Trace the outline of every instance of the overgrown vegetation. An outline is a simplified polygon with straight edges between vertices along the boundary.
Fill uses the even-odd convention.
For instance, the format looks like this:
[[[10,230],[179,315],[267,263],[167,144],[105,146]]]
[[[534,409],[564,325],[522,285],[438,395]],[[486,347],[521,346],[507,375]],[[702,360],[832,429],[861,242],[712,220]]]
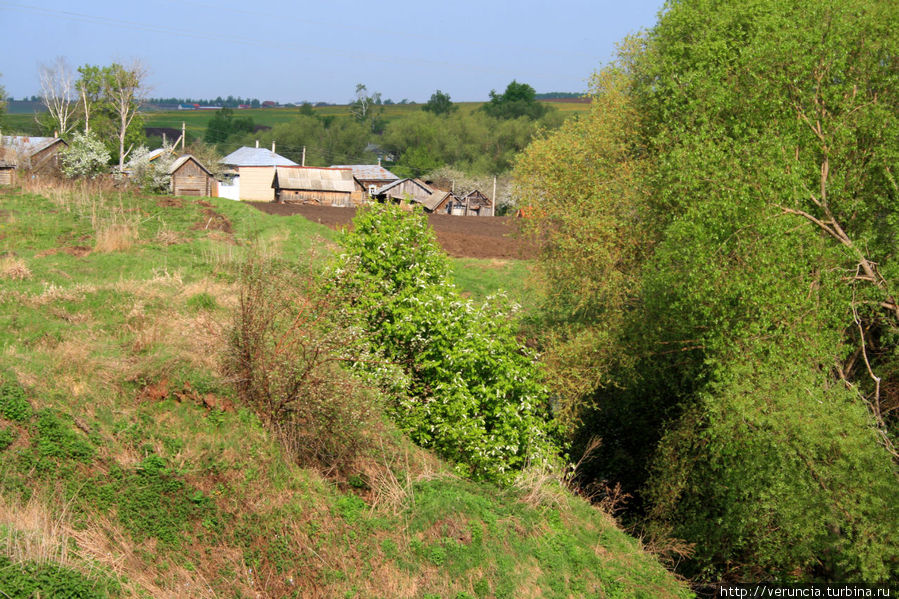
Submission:
[[[564,393],[560,411],[577,446],[598,435],[603,442],[584,470],[583,482],[619,483],[633,496],[628,519],[659,538],[693,545],[692,557],[680,563],[682,573],[700,580],[890,581],[899,577],[899,484],[896,449],[896,339],[895,260],[899,93],[895,57],[899,49],[895,3],[860,0],[781,3],[765,0],[736,4],[693,0],[669,4],[652,31],[624,42],[617,63],[595,76],[590,118],[570,122],[534,143],[518,162],[518,180],[544,247],[541,267],[548,281],[545,345],[553,383]]]

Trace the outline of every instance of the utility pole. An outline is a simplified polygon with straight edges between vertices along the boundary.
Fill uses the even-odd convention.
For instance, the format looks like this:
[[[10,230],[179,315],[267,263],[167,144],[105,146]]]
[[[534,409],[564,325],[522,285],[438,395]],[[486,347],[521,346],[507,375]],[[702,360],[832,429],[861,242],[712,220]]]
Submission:
[[[182,153],[184,152],[185,146],[185,136],[186,126],[184,121],[182,121],[181,145]]]
[[[493,181],[493,194],[491,200],[491,216],[495,216],[496,200],[496,176],[494,176]]]
[[[306,146],[304,146],[303,145],[301,166],[305,166],[306,148]]]

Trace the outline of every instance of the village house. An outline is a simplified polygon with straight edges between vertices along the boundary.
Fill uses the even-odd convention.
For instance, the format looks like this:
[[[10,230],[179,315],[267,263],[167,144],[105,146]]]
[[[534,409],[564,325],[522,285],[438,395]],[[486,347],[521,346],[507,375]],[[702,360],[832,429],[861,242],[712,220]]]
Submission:
[[[17,171],[25,169],[39,173],[47,173],[56,171],[59,167],[59,151],[69,145],[59,137],[9,136],[0,136],[0,184],[11,184],[15,183]]]
[[[259,148],[257,143],[257,148],[241,147],[219,161],[229,169],[225,174],[226,180],[218,184],[218,196],[235,200],[264,201],[270,202],[275,200],[275,193],[272,185],[276,167],[283,166],[298,166],[295,162],[275,153],[275,146],[273,142],[271,150]]]
[[[353,171],[349,168],[333,168],[294,166],[285,167],[276,167],[273,181],[271,185],[274,190],[274,201],[284,203],[310,204],[325,206],[351,207],[361,205],[368,197],[361,184],[353,176]]]
[[[394,181],[372,191],[371,195],[381,201],[397,203],[401,203],[405,202],[423,204],[433,196],[437,191],[418,179],[405,178]]]

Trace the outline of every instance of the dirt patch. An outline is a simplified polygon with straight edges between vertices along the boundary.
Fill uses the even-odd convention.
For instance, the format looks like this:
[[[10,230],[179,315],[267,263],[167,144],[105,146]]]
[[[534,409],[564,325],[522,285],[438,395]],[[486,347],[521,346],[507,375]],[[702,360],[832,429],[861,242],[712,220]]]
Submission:
[[[84,257],[88,255],[92,252],[92,248],[88,246],[71,246],[69,247],[64,247],[61,251],[76,257]]]
[[[229,234],[233,233],[233,229],[232,224],[229,219],[214,210],[210,206],[203,209],[203,218],[191,227],[192,230],[203,230],[218,231]],[[197,202],[202,205],[212,206],[207,203],[203,202]]]
[[[208,201],[202,200],[196,200],[195,203],[200,206],[208,208],[212,208],[213,204],[209,203]]]
[[[157,206],[162,208],[163,207],[167,207],[180,208],[183,206],[183,202],[179,198],[175,197],[165,197],[157,200]]]
[[[428,214],[428,221],[435,232],[440,245],[451,256],[460,257],[506,259],[531,259],[536,257],[538,248],[520,233],[519,222],[515,217],[483,217],[471,216],[467,217],[438,214]],[[356,211],[354,208],[341,208],[321,206],[268,203],[250,203],[258,209],[269,214],[288,216],[299,215],[334,229],[349,227]]]

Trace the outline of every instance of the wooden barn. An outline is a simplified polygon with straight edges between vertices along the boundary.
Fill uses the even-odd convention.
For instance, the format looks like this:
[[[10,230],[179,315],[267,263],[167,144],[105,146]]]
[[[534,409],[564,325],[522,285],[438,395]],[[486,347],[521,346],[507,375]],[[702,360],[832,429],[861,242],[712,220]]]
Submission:
[[[180,157],[174,161],[169,171],[171,176],[171,190],[173,195],[216,197],[216,182],[211,172],[194,157],[188,154]]]
[[[349,168],[329,168],[294,166],[276,168],[271,186],[274,190],[274,201],[281,203],[311,204],[325,206],[353,207],[362,204],[367,196]]]

